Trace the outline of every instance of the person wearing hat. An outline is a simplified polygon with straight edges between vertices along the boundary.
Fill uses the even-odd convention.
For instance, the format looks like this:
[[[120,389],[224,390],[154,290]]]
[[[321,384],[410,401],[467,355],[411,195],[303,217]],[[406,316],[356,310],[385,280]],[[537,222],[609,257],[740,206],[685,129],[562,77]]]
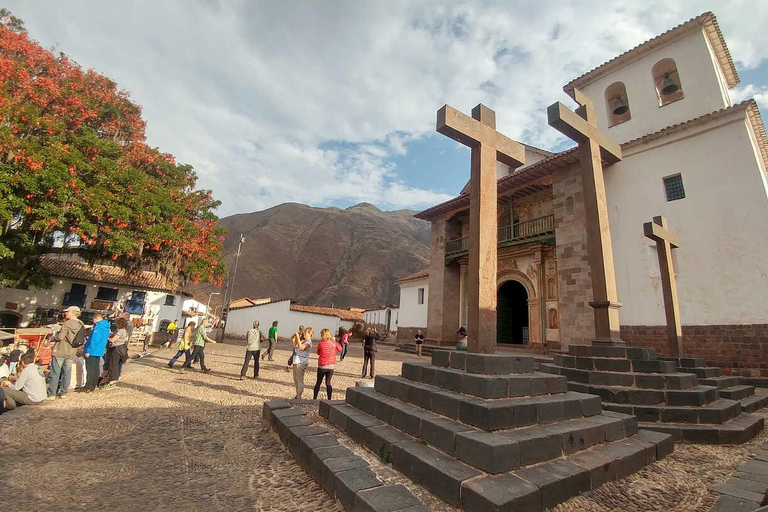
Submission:
[[[458,340],[456,346],[456,351],[468,351],[467,340],[467,330],[465,326],[461,326],[457,332]]]
[[[80,330],[84,329],[84,324],[79,318],[81,314],[80,308],[76,306],[70,306],[64,310],[65,320],[60,331],[56,336],[53,351],[53,357],[51,362],[50,379],[47,391],[47,399],[54,399],[57,395],[65,399],[70,385],[72,364],[77,351],[72,345]]]

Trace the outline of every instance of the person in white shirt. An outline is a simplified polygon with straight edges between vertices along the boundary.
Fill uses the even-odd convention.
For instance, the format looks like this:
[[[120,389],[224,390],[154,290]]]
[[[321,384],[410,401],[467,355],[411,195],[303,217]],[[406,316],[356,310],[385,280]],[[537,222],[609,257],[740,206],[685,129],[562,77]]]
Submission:
[[[34,351],[30,350],[21,357],[19,364],[21,371],[18,376],[16,382],[4,381],[0,384],[4,389],[6,401],[5,410],[11,410],[22,405],[36,405],[42,402],[46,397],[47,393],[45,380],[38,370],[38,366],[34,364],[35,356]]]

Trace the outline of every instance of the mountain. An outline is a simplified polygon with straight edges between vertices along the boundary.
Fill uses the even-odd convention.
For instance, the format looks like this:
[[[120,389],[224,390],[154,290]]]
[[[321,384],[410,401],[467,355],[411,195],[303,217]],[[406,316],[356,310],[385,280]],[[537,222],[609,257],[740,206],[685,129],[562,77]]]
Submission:
[[[273,299],[290,298],[304,304],[322,306],[375,308],[383,304],[399,303],[399,289],[393,281],[428,267],[430,231],[429,223],[412,217],[416,212],[405,210],[384,212],[369,203],[362,203],[343,210],[338,208],[316,208],[294,203],[285,203],[263,211],[236,215],[221,219],[220,224],[230,232],[224,243],[224,256],[229,269],[233,266],[240,232],[245,238],[239,262],[232,297],[269,297]],[[193,291],[199,300],[207,300],[209,292],[218,290],[210,287],[199,287]]]

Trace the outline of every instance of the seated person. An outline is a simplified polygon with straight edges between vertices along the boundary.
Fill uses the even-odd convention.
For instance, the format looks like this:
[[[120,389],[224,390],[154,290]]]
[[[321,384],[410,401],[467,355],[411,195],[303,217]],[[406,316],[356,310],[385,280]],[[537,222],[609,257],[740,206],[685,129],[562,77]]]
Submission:
[[[42,402],[46,397],[47,393],[45,380],[38,370],[38,366],[34,363],[35,359],[35,354],[33,350],[30,350],[20,357],[19,365],[20,371],[14,384],[7,380],[1,382],[0,385],[5,393],[5,410],[11,410],[21,405],[36,405]]]

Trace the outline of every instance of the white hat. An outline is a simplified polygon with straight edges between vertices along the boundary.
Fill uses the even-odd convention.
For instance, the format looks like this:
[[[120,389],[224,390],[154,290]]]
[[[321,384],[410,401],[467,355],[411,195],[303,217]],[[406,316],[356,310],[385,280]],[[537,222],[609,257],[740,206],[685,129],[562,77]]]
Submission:
[[[81,310],[80,307],[76,306],[70,306],[63,311],[65,312],[72,312],[79,316],[81,314]]]

